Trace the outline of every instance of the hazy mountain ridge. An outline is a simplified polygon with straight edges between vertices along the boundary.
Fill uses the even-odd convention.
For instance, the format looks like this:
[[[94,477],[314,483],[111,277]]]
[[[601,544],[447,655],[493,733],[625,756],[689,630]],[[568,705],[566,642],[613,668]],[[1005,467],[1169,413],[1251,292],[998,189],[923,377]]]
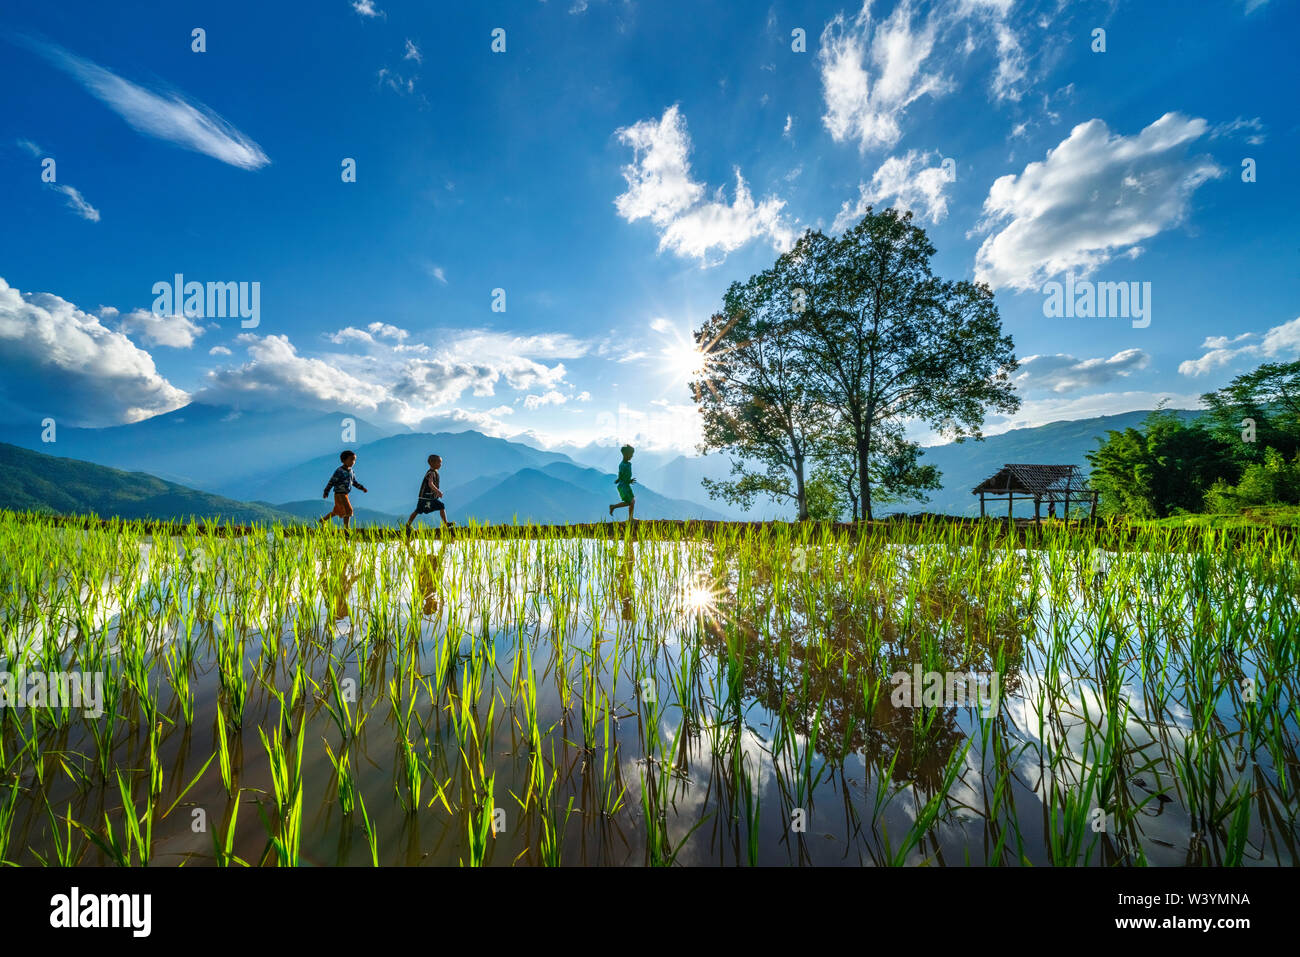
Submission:
[[[143,471],[176,483],[222,495],[255,498],[243,487],[255,477],[273,474],[297,464],[327,448],[342,449],[345,424],[349,420],[356,437],[352,444],[355,448],[393,433],[389,430],[343,412],[328,413],[288,410],[271,412],[241,411],[228,407],[192,403],[182,408],[133,423],[97,429],[57,425],[54,443],[43,443],[39,423],[26,427],[7,426],[0,433],[0,440],[38,452],[85,461],[113,468]]]
[[[568,463],[553,463],[541,469],[532,468],[520,470],[456,510],[456,514],[486,522],[501,523],[532,521],[541,524],[581,523],[609,520],[608,505],[618,500],[613,474]],[[633,486],[636,495],[636,517],[640,519],[676,519],[695,518],[720,520],[720,514],[694,501],[670,498],[638,484]],[[621,521],[625,514],[616,513]]]
[[[291,524],[299,522],[296,516],[265,505],[238,501],[181,486],[142,472],[128,472],[68,458],[57,457],[0,442],[0,467],[6,472],[8,489],[3,504],[6,508],[61,514],[95,514],[101,517],[162,520],[217,519],[242,524],[257,522]]]

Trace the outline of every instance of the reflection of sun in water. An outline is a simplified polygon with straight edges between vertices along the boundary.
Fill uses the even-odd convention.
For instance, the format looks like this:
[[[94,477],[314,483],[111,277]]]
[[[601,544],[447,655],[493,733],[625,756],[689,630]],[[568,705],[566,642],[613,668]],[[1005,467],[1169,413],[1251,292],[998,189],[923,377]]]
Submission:
[[[706,583],[695,583],[686,586],[682,591],[680,603],[681,611],[687,615],[714,617],[718,610],[718,596],[712,586]]]

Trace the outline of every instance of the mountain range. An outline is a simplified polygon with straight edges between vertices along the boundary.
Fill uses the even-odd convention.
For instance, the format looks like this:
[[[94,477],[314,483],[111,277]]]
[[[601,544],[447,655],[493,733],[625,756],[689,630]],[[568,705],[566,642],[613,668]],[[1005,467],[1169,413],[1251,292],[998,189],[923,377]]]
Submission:
[[[337,450],[346,446],[357,451],[356,475],[371,491],[352,495],[358,525],[397,524],[413,509],[429,453],[442,455],[441,481],[449,517],[455,521],[564,523],[604,520],[617,496],[613,483],[619,453],[614,447],[594,444],[546,449],[477,432],[397,433],[353,416],[302,411],[248,412],[197,403],[141,422],[102,429],[58,428],[54,443],[43,443],[38,428],[0,430],[0,462],[21,476],[9,507],[66,512],[92,511],[132,518],[222,517],[236,521],[309,521],[329,510],[320,493],[338,463]],[[1137,426],[1148,413],[1139,411],[1013,430],[986,439],[925,448],[922,462],[940,468],[944,485],[924,502],[897,502],[876,510],[879,514],[922,511],[977,515],[979,503],[969,490],[1007,462],[1073,464],[1087,469],[1086,455],[1108,431]],[[708,497],[700,479],[727,477],[731,465],[729,455],[688,456],[644,449],[634,457],[638,518],[766,519],[792,517],[790,507],[764,502],[746,511]],[[1189,420],[1199,413],[1180,411]]]
[[[4,507],[15,510],[62,514],[95,514],[102,518],[173,520],[219,519],[237,523],[294,523],[299,520],[293,515],[262,504],[242,502],[188,488],[145,473],[123,471],[73,459],[57,457],[0,442],[0,468],[6,476]]]

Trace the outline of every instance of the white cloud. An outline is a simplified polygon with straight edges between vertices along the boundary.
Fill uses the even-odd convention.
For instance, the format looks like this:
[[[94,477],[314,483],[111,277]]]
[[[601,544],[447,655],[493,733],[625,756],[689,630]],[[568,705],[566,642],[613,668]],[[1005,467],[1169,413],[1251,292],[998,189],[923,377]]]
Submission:
[[[356,13],[361,16],[367,18],[386,17],[384,11],[376,9],[373,0],[352,0],[351,6]]]
[[[1020,360],[1020,366],[1012,380],[1016,387],[1024,392],[1043,391],[1065,393],[1104,385],[1146,368],[1150,362],[1150,355],[1139,349],[1125,349],[1107,358],[1080,359],[1068,354],[1042,355],[1031,355]]]
[[[151,355],[134,344],[121,332],[104,327],[100,320],[54,294],[21,292],[0,279],[0,355],[6,374],[0,378],[0,389],[13,404],[28,410],[36,417],[51,416],[63,424],[98,426],[134,421],[181,407],[190,397],[158,374]]]
[[[405,41],[405,47],[404,60],[413,60],[417,63],[422,63],[422,56],[416,44],[408,38]]]
[[[198,395],[205,401],[242,406],[263,403],[269,405],[300,405],[330,409],[344,407],[362,412],[379,412],[389,397],[371,383],[349,374],[325,360],[300,356],[286,335],[259,336],[246,332],[235,339],[247,349],[248,361],[239,367],[215,369],[207,373],[204,387]]]
[[[147,310],[137,309],[121,318],[120,329],[126,334],[139,337],[151,345],[179,348],[191,348],[196,338],[203,334],[203,328],[185,315],[159,316]]]
[[[575,401],[582,402],[586,402],[590,401],[591,397],[590,392],[584,390],[575,397]]]
[[[1231,339],[1223,336],[1206,337],[1201,347],[1207,351],[1197,359],[1184,361],[1179,366],[1180,374],[1191,377],[1198,377],[1221,367],[1232,365],[1241,359],[1266,360],[1284,358],[1288,360],[1300,358],[1300,316],[1290,321],[1271,328],[1260,338],[1253,333],[1244,333]]]
[[[1112,135],[1100,118],[1080,124],[1040,162],[1030,163],[1021,174],[1004,175],[995,181],[984,204],[985,217],[980,229],[998,229],[983,241],[976,258],[976,278],[996,288],[1033,289],[1050,277],[1072,269],[1084,275],[1141,242],[1185,220],[1193,192],[1206,181],[1224,174],[1209,156],[1186,157],[1187,145],[1207,132],[1205,121],[1169,112],[1134,136]]]
[[[358,342],[373,345],[376,341],[371,333],[354,327],[346,327],[326,336],[327,341],[337,345],[343,345],[349,342]]]
[[[54,189],[60,192],[67,197],[68,201],[66,205],[84,219],[94,222],[100,222],[100,212],[87,201],[77,189],[69,185],[59,184],[49,184]]]
[[[951,179],[941,165],[942,159],[938,153],[921,153],[913,150],[901,156],[890,157],[874,173],[870,183],[859,183],[859,196],[856,204],[844,203],[832,226],[833,231],[838,232],[851,225],[865,214],[867,207],[876,205],[888,200],[902,209],[910,209],[934,223],[940,222],[947,215],[947,197],[943,194]]]
[[[555,390],[552,390],[540,395],[528,395],[524,397],[523,403],[526,409],[533,410],[549,405],[562,405],[566,403],[569,397]]]
[[[116,307],[102,305],[96,310],[96,314],[102,319],[111,320],[116,318],[120,313]]]
[[[409,334],[407,331],[393,325],[376,321],[368,324],[367,331],[373,336],[380,338],[389,339],[400,342],[408,338]]]
[[[1243,6],[1245,15],[1249,15],[1255,11],[1267,5],[1270,0],[1240,0]]]
[[[565,382],[566,370],[562,363],[547,364],[537,359],[583,353],[586,345],[565,335],[541,334],[525,338],[484,331],[460,332],[440,339],[437,351],[422,343],[406,344],[397,333],[405,332],[387,324],[373,322],[365,331],[349,326],[327,338],[336,344],[361,343],[361,353],[333,353],[302,356],[286,336],[245,334],[236,340],[247,349],[248,360],[239,366],[217,368],[208,373],[200,395],[204,401],[237,405],[288,405],[328,410],[349,408],[385,421],[412,425],[429,417],[453,414],[445,407],[461,402],[466,393],[479,398],[493,396],[501,384],[517,392],[554,392]]]
[[[212,157],[228,164],[245,169],[258,169],[270,162],[259,146],[202,103],[187,100],[178,91],[153,92],[119,77],[110,71],[55,45],[28,39],[26,43],[56,66],[71,74],[93,95],[117,113],[139,132]]]
[[[42,156],[43,152],[39,146],[30,140],[24,138],[20,138],[15,141],[17,145],[28,152],[34,157],[38,157]]]
[[[479,330],[466,332],[453,340],[452,347],[458,354],[494,357],[518,357],[525,356],[550,359],[563,358],[578,358],[587,354],[592,345],[588,342],[563,333],[541,333],[525,336],[517,336]]]
[[[754,238],[767,237],[778,251],[790,247],[795,232],[780,215],[785,202],[771,195],[756,203],[738,168],[734,199],[728,203],[721,186],[706,200],[706,186],[693,180],[688,157],[692,147],[684,119],[676,105],[667,108],[660,120],[644,120],[615,132],[621,141],[634,149],[634,161],[621,169],[629,189],[614,200],[617,211],[628,223],[647,218],[660,230],[659,250],[670,249],[682,257],[700,259],[704,265],[719,263],[730,252]],[[718,250],[722,255],[710,264],[710,251]]]
[[[792,115],[787,114],[782,132],[782,135],[786,138],[791,138],[794,123]]]
[[[494,437],[506,437],[511,430],[501,419],[505,415],[513,414],[514,410],[508,406],[500,406],[484,411],[456,409],[437,413],[421,420],[412,427],[424,432],[459,431],[472,429]]]
[[[943,93],[948,87],[942,76],[921,69],[933,50],[936,32],[935,23],[915,24],[910,3],[903,0],[886,20],[872,22],[869,0],[851,22],[841,12],[828,22],[822,32],[818,60],[826,108],[822,121],[836,142],[857,142],[860,150],[892,146],[901,136],[899,118],[919,97]]]
[[[676,105],[667,108],[659,122],[644,120],[615,132],[620,140],[634,149],[634,162],[621,170],[628,184],[628,190],[616,198],[615,205],[620,215],[629,222],[648,217],[656,226],[666,226],[701,199],[705,188],[691,179],[688,157],[692,147],[684,119]]]
[[[445,285],[448,283],[443,267],[432,263],[426,263],[424,268],[427,275],[432,278]]]
[[[212,356],[228,356],[232,354],[232,351],[226,347],[218,345],[211,348],[208,354]]]

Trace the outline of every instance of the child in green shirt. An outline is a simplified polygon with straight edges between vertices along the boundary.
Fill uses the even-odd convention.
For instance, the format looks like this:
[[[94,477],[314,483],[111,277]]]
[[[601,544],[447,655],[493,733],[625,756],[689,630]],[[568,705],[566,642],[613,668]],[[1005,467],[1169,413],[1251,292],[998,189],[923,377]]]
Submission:
[[[618,475],[615,483],[620,495],[621,502],[609,505],[609,513],[612,517],[615,509],[626,507],[628,511],[628,522],[633,521],[635,497],[631,487],[635,480],[632,476],[630,461],[634,452],[634,448],[628,444],[621,448],[623,459],[619,466]]]

